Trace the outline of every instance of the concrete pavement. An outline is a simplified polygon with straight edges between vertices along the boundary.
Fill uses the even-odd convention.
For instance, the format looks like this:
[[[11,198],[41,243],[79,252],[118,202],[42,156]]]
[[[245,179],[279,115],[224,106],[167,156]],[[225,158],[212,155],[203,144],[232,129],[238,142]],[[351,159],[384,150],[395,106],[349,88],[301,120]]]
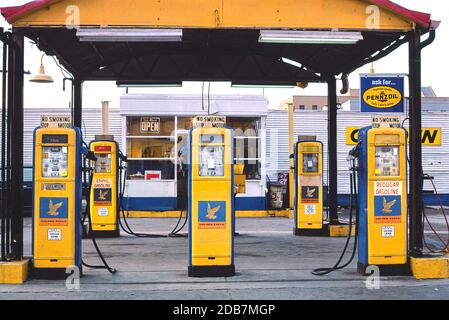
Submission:
[[[237,232],[241,235],[236,237],[236,262],[237,276],[229,278],[187,278],[187,238],[137,238],[125,235],[118,239],[99,239],[98,243],[109,264],[119,271],[113,276],[106,271],[85,269],[85,276],[80,279],[80,290],[68,290],[65,281],[31,280],[20,286],[0,285],[0,299],[214,299],[226,300],[237,299],[249,300],[270,299],[290,300],[296,299],[449,299],[449,280],[416,280],[410,277],[384,277],[380,279],[380,290],[369,290],[365,284],[366,278],[357,274],[354,261],[349,268],[321,277],[312,275],[311,271],[318,267],[329,267],[335,263],[343,247],[345,239],[339,238],[309,237],[292,237],[292,220],[284,218],[241,218],[236,221]],[[130,219],[129,222],[137,232],[149,232],[157,234],[167,234],[174,225],[177,219]],[[98,264],[99,260],[90,240],[86,238],[83,242],[84,259],[91,264]],[[448,236],[443,218],[433,211],[431,218],[444,237]],[[25,253],[30,256],[30,219],[25,219]],[[438,245],[434,238],[429,235],[431,243]]]

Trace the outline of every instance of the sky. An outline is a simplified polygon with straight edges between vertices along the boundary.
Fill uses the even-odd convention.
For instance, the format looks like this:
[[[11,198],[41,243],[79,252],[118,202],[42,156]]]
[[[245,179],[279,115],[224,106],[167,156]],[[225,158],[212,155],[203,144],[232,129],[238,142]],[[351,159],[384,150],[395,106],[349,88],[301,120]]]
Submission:
[[[432,14],[432,19],[442,21],[441,25],[437,30],[437,37],[434,43],[422,51],[422,86],[432,86],[438,96],[449,97],[449,68],[448,55],[449,47],[449,0],[396,0],[395,2],[410,9],[425,12]],[[46,70],[56,81],[52,84],[35,84],[28,81],[29,75],[25,76],[25,108],[70,108],[70,86],[64,93],[63,89],[61,72],[51,57],[44,56],[44,63]],[[325,84],[310,84],[307,89],[293,88],[276,89],[272,88],[232,88],[229,83],[211,83],[211,95],[218,94],[250,94],[265,95],[269,102],[271,108],[276,108],[283,101],[294,95],[327,95],[327,89]],[[117,88],[114,82],[86,82],[83,87],[83,108],[101,108],[101,101],[111,101],[111,107],[119,107],[119,99],[125,92],[125,88]],[[375,63],[374,67],[377,73],[408,73],[408,46],[404,45],[390,55]],[[130,88],[129,93],[160,93],[201,94],[202,82],[183,83],[183,88]],[[39,67],[42,53],[26,39],[25,60],[25,70],[35,74]],[[371,66],[367,65],[354,72],[350,75],[350,88],[359,88],[359,74],[369,72]],[[29,1],[13,0],[1,0],[0,5],[3,7],[22,4]],[[6,29],[10,27],[4,19],[0,16],[0,25]]]

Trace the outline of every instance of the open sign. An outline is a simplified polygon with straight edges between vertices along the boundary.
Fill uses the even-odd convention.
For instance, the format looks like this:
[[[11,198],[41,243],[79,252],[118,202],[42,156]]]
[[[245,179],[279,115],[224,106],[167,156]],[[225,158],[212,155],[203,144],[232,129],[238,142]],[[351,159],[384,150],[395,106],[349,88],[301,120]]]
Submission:
[[[159,133],[160,131],[160,122],[161,122],[159,117],[142,117],[141,120],[140,131],[143,133]]]

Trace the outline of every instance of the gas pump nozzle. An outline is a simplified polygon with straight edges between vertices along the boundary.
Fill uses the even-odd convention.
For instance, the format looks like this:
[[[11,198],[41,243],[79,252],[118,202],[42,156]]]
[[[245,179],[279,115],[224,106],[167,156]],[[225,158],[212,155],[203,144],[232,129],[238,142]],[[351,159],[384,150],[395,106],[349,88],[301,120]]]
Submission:
[[[85,155],[86,159],[96,162],[94,161],[97,161],[97,157],[96,157],[94,152],[89,150],[90,151],[87,151]]]
[[[360,143],[352,149],[350,150],[349,155],[350,156],[354,158],[358,158],[360,155]]]
[[[127,156],[124,155],[120,149],[118,154],[120,159],[120,160],[124,162],[128,162],[128,160]]]

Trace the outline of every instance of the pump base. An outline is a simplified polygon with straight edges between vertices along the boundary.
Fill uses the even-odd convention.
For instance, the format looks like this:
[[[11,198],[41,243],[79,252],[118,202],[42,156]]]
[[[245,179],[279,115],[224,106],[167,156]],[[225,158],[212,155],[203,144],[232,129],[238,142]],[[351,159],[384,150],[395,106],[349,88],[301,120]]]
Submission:
[[[409,263],[402,265],[377,265],[377,268],[378,266],[380,272],[380,276],[411,276],[412,274],[411,269]],[[357,270],[361,275],[368,276],[372,274],[370,272],[366,272],[366,269],[370,266],[364,264],[358,261],[357,266]]]
[[[82,231],[82,238],[85,239],[89,239],[93,237],[98,238],[115,238],[120,237],[120,230],[117,225],[117,230],[99,231],[95,231],[89,230],[89,225],[84,223]]]
[[[232,265],[228,266],[189,266],[188,269],[188,276],[191,277],[230,277],[235,275],[235,265]]]
[[[328,237],[329,235],[329,229],[327,225],[322,225],[324,226],[320,229],[299,229],[295,228],[293,231],[294,235],[297,236],[315,236]]]
[[[37,279],[48,280],[63,280],[67,279],[70,275],[69,273],[66,273],[66,269],[62,268],[31,268],[30,273],[31,278]],[[83,270],[82,267],[83,266],[79,267],[80,273],[80,278],[83,274]]]
[[[410,257],[411,268],[413,273],[413,276],[417,279],[449,279],[449,256],[423,256],[421,257]]]
[[[350,228],[350,226],[346,224],[339,224],[335,225],[330,225],[328,226],[329,230],[329,236],[332,237],[348,237]],[[356,234],[356,226],[352,226],[351,231],[351,236],[355,236]]]
[[[27,279],[29,269],[29,265],[30,259],[23,259],[25,260],[6,262],[0,262],[0,284],[23,284]]]

